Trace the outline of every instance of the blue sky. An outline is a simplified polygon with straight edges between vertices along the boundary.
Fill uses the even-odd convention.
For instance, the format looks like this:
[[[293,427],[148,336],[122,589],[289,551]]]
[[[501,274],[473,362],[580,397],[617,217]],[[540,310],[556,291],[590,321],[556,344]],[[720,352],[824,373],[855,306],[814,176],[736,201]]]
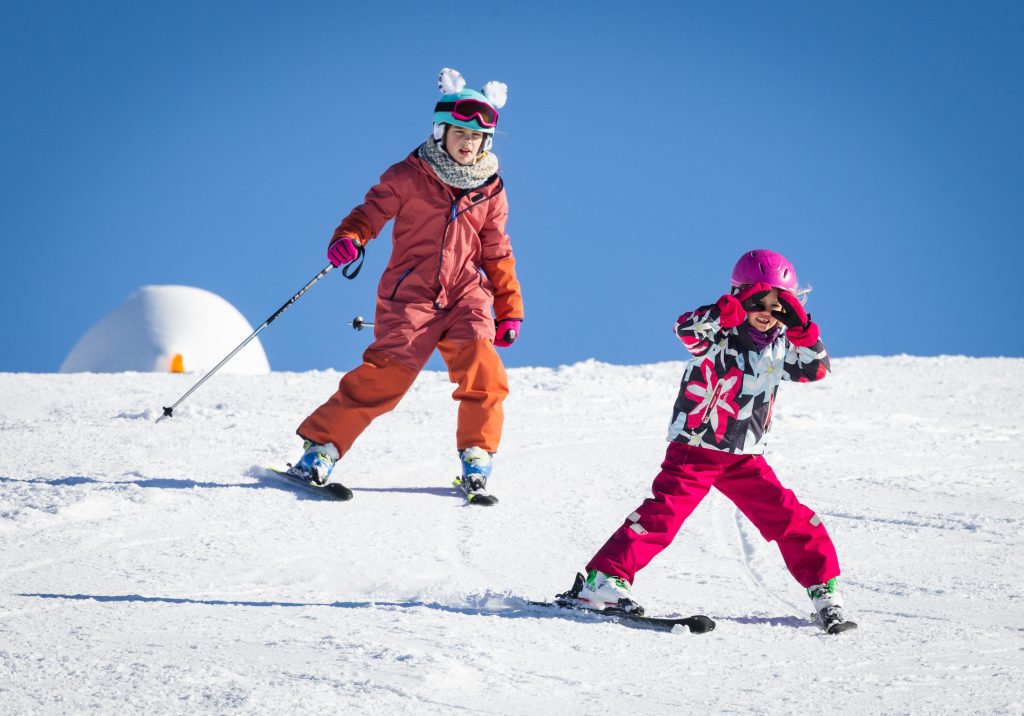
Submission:
[[[809,307],[833,356],[910,353],[1024,356],[1022,330],[1014,325],[1024,253],[1024,55],[1019,48],[1024,6],[1014,2],[480,3],[445,7],[436,3],[0,2],[0,271],[0,371],[53,372],[86,330],[143,284],[185,284],[223,295],[257,326],[325,265],[325,243],[336,225],[384,171],[428,136],[439,68],[457,67],[474,88],[494,78],[510,86],[496,141],[512,209],[509,225],[527,305],[522,340],[501,354],[509,366],[568,364],[589,358],[626,365],[685,358],[670,330],[677,314],[720,296],[738,254],[750,248],[775,248],[792,258],[802,282],[814,285]],[[389,231],[370,247],[364,273],[354,282],[332,273],[260,336],[276,370],[350,369],[370,339],[345,325],[355,314],[372,315],[377,280],[390,252]]]

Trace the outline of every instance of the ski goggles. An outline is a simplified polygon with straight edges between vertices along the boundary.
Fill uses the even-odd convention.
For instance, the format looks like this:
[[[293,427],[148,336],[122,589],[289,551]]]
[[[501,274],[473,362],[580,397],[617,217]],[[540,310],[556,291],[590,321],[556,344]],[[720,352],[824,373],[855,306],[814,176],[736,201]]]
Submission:
[[[455,119],[462,121],[470,121],[475,119],[481,127],[492,128],[496,126],[498,119],[498,111],[488,103],[475,99],[469,98],[467,99],[460,99],[453,102],[438,102],[435,107],[435,112],[450,112]]]
[[[794,295],[802,305],[806,305],[809,297],[809,293],[813,290],[810,286],[805,288],[799,288],[791,293]],[[750,284],[733,285],[733,295],[737,294],[744,288],[748,287]]]

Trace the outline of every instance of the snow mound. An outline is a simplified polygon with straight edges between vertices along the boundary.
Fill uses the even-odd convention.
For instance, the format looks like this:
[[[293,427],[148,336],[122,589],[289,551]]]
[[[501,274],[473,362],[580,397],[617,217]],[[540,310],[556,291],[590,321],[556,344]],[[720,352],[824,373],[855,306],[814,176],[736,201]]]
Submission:
[[[60,368],[61,373],[90,372],[192,372],[210,370],[254,331],[239,311],[224,299],[208,291],[194,287],[170,285],[142,287],[127,298],[125,302],[90,328],[69,353]],[[224,366],[222,372],[241,374],[265,374],[270,372],[269,363],[258,338],[254,339]]]

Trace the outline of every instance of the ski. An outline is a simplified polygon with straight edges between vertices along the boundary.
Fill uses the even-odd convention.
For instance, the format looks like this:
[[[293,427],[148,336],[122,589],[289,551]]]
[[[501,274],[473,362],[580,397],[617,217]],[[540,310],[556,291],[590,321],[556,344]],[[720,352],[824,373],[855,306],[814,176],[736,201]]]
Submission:
[[[841,604],[833,603],[829,604],[822,599],[823,607],[810,615],[813,621],[828,634],[835,635],[857,628],[857,624],[846,619],[843,609]]]
[[[677,626],[684,626],[692,633],[703,633],[713,630],[717,624],[707,615],[694,615],[687,617],[668,617],[646,616],[642,608],[637,606],[637,611],[626,611],[621,608],[610,607],[603,610],[594,610],[582,606],[578,600],[578,596],[584,585],[585,579],[582,573],[577,573],[573,586],[569,591],[559,594],[550,602],[529,602],[535,606],[544,606],[562,609],[579,614],[589,614],[601,618],[615,620],[626,625],[665,631],[671,631]],[[628,600],[620,600],[621,603]]]
[[[291,471],[272,467],[266,467],[268,471],[276,475],[286,479],[292,484],[300,485],[318,493],[323,496],[340,501],[344,501],[351,500],[353,496],[352,490],[338,482],[329,482],[324,485],[318,485],[290,472]]]
[[[485,489],[477,490],[468,489],[462,482],[461,477],[456,477],[452,484],[465,496],[468,503],[473,505],[488,506],[493,505],[498,503],[498,498],[488,493]]]
[[[661,631],[671,631],[678,626],[686,627],[691,633],[705,633],[713,630],[716,625],[713,619],[705,615],[694,615],[686,617],[668,617],[648,616],[636,613],[622,612],[611,610],[598,611],[577,606],[567,601],[557,599],[549,602],[529,601],[531,605],[563,610],[568,614],[581,615],[592,615],[598,621],[616,621],[624,625]]]
[[[835,624],[825,629],[826,632],[833,635],[842,633],[846,631],[856,629],[858,625],[854,622],[847,621]]]
[[[821,614],[812,614],[812,618],[816,624],[822,628],[827,634],[834,635],[858,628],[857,623],[843,619],[837,620],[833,618],[827,619]]]

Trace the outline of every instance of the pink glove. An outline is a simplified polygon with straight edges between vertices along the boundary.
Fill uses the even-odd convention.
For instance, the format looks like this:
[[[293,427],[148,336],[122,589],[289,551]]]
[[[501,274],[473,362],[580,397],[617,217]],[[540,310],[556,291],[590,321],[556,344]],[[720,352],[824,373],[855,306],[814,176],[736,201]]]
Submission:
[[[329,247],[327,253],[327,257],[331,263],[336,268],[354,261],[359,256],[358,251],[355,241],[351,238],[347,236],[342,236],[332,242]]]
[[[521,319],[506,319],[504,320],[496,321],[496,337],[493,345],[500,347],[509,347],[515,342],[520,333]]]
[[[800,347],[811,347],[820,339],[820,330],[814,321],[808,321],[807,325],[802,327],[789,328],[786,332],[786,338],[794,345]]]
[[[773,311],[773,315],[787,327],[786,336],[792,344],[801,347],[811,347],[820,339],[820,331],[818,327],[810,318],[797,297],[789,291],[779,290],[778,295],[779,302],[784,307],[784,311]]]
[[[789,328],[806,327],[810,320],[808,315],[797,297],[789,291],[783,290],[779,290],[778,295],[778,299],[783,308],[783,311],[773,311],[772,315]]]
[[[764,307],[762,303],[763,299],[771,292],[772,288],[768,283],[758,282],[750,285],[740,291],[736,297],[746,312],[764,311]]]
[[[748,311],[763,310],[760,302],[771,290],[771,286],[766,283],[755,283],[743,289],[735,296],[728,294],[722,296],[716,303],[720,312],[720,322],[723,328],[733,328],[744,322]]]

